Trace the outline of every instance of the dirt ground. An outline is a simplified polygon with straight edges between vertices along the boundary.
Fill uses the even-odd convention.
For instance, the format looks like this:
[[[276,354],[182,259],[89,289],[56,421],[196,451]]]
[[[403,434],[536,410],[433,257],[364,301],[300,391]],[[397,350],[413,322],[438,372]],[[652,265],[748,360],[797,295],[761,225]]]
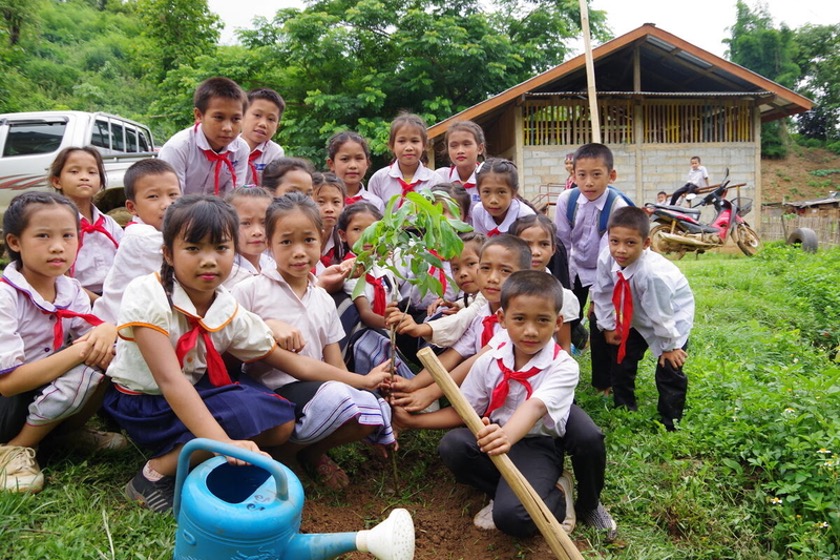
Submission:
[[[811,171],[822,170],[840,170],[840,155],[821,149],[807,149],[797,146],[792,146],[787,157],[781,160],[762,160],[762,186],[764,203],[773,202],[809,200],[818,199],[827,197],[830,191],[840,189],[840,174],[834,174],[823,177],[812,175]]]

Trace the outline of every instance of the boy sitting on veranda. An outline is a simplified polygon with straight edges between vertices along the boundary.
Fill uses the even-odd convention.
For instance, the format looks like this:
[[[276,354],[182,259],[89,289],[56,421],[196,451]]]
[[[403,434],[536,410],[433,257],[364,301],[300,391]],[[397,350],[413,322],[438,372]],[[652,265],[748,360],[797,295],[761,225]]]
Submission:
[[[395,407],[395,423],[412,428],[455,428],[444,435],[438,447],[442,460],[460,482],[476,487],[491,498],[490,504],[476,515],[475,524],[484,529],[498,528],[509,535],[523,537],[533,534],[537,528],[518,498],[491,461],[490,456],[506,453],[561,523],[566,516],[567,501],[559,486],[563,470],[563,447],[554,441],[563,437],[579,376],[578,365],[553,339],[563,322],[560,312],[563,301],[563,288],[555,278],[541,271],[520,270],[510,275],[502,285],[499,321],[503,329],[490,341],[490,350],[478,357],[461,386],[461,391],[477,413],[481,415],[485,428],[473,437],[455,410],[450,407],[426,414],[413,415]]]

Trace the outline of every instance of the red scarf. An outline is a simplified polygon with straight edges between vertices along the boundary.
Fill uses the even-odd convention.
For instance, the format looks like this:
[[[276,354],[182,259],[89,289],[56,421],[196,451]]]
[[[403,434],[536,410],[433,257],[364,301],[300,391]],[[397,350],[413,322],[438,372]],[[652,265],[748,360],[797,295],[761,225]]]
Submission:
[[[498,227],[496,227],[486,233],[487,237],[493,237],[501,234],[501,233]]]
[[[621,363],[626,353],[626,345],[632,323],[633,313],[633,301],[629,282],[625,278],[621,271],[617,271],[618,279],[615,285],[612,300],[615,309],[616,317],[616,329],[621,338],[617,356],[617,363]]]
[[[215,163],[214,174],[214,193],[217,197],[220,193],[220,175],[223,163],[229,170],[232,180],[232,184],[236,186],[236,177],[234,167],[228,156],[230,152],[226,151],[222,153],[218,153],[210,149],[204,149],[202,151],[211,163]]]
[[[397,180],[401,188],[402,193],[400,199],[399,206],[401,206],[404,199],[408,193],[414,192],[414,188],[420,183],[419,179],[412,182],[413,183],[408,183],[400,177]]]
[[[383,278],[378,278],[368,273],[365,277],[366,282],[374,287],[374,297],[371,303],[373,312],[383,317],[384,315],[387,304],[386,297],[386,292],[383,280]]]
[[[206,356],[205,356],[210,383],[216,387],[232,384],[222,357],[215,348],[209,333],[196,318],[188,316],[187,317],[191,330],[182,335],[179,339],[176,346],[176,355],[180,365],[183,369],[183,364],[184,356],[196,346],[199,334],[204,341]]]
[[[334,255],[335,251],[335,247],[333,247],[328,250],[326,254],[325,254],[320,257],[320,262],[326,267],[330,267],[333,263]]]
[[[482,319],[483,330],[481,336],[481,345],[482,347],[486,346],[493,337],[495,330],[495,326],[499,323],[498,317],[494,312],[490,315],[486,316]]]
[[[78,245],[77,256],[82,249],[84,242],[85,234],[98,232],[103,234],[113,243],[115,247],[119,247],[119,243],[105,227],[104,228],[105,219],[104,215],[100,215],[98,219],[92,225],[85,217],[81,217],[80,224],[79,244]],[[75,271],[75,261],[70,270],[70,275],[73,276]]]
[[[510,390],[510,382],[513,380],[517,381],[525,387],[527,395],[526,400],[531,397],[533,390],[531,384],[526,380],[543,371],[535,366],[524,372],[516,371],[512,370],[505,365],[502,358],[497,358],[497,365],[502,373],[503,378],[492,391],[490,402],[484,416],[489,417],[492,412],[504,405]],[[560,346],[555,344],[554,355],[555,358],[559,354]]]
[[[445,293],[447,289],[447,280],[446,275],[444,269],[431,265],[428,270],[428,273],[430,276],[437,277],[442,287],[442,291]],[[439,259],[443,260],[440,255],[437,251],[433,249],[429,249],[430,253]]]
[[[249,154],[248,163],[253,179],[252,183],[255,185],[260,185],[260,180],[256,166],[253,162],[260,157],[264,153],[260,150],[256,149]],[[233,170],[232,173],[233,176]]]
[[[355,196],[347,196],[345,199],[345,206],[349,206],[350,205],[363,200],[363,198],[361,194],[359,194]]]

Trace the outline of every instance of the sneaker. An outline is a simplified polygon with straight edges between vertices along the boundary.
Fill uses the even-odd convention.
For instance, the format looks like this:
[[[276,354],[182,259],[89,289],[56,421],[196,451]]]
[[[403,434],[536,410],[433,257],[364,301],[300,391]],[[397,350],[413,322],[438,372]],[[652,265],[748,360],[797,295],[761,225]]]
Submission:
[[[617,535],[617,527],[616,523],[610,514],[599,501],[596,508],[580,515],[581,519],[584,523],[606,533],[604,537],[607,541],[611,541],[615,539]]]
[[[153,482],[147,479],[141,470],[135,476],[125,487],[125,492],[128,498],[157,513],[164,513],[168,512],[172,509],[174,500],[175,480],[175,476],[164,476],[158,481]]]
[[[575,528],[576,522],[576,515],[574,507],[573,494],[574,483],[570,471],[564,471],[557,481],[556,486],[564,495],[566,516],[561,524],[564,530],[567,534],[571,534]]]
[[[58,447],[70,449],[83,453],[91,454],[103,451],[108,452],[120,451],[127,448],[129,445],[128,439],[120,433],[100,431],[85,427],[84,428],[58,434],[52,439],[51,443]]]
[[[476,527],[483,530],[495,530],[496,528],[493,518],[493,500],[489,500],[491,501],[475,515],[473,522]]]
[[[585,326],[581,323],[579,323],[572,329],[571,336],[571,343],[580,351],[585,350],[588,344],[589,338],[589,333]]]
[[[36,452],[33,448],[0,444],[0,487],[4,490],[14,492],[27,492],[36,493],[42,490],[44,482],[44,478],[36,459]]]

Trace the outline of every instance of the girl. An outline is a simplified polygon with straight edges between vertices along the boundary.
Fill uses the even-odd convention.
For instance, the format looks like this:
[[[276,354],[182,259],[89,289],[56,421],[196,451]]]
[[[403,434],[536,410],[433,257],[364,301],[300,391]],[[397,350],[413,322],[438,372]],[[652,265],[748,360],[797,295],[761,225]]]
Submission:
[[[323,227],[317,205],[310,199],[298,193],[291,193],[273,201],[267,212],[266,226],[270,246],[277,264],[276,270],[263,270],[262,274],[238,285],[233,292],[241,306],[265,318],[294,325],[302,332],[306,343],[297,356],[310,361],[324,360],[316,366],[271,369],[254,363],[247,373],[260,380],[279,394],[295,403],[296,427],[284,452],[292,459],[296,459],[320,481],[330,488],[341,489],[349,484],[349,477],[326,453],[332,447],[364,439],[375,444],[394,445],[395,437],[391,427],[391,412],[386,402],[371,392],[390,376],[385,362],[364,376],[346,370],[338,343],[345,335],[332,299],[323,289],[317,287],[310,272],[320,254],[320,237]]]
[[[510,226],[517,218],[535,213],[533,209],[518,197],[518,175],[516,166],[510,161],[502,159],[488,159],[477,174],[477,183],[481,204],[476,206],[473,210],[473,226],[476,231],[485,234],[489,237],[508,232]]]
[[[105,171],[103,161],[98,150],[89,146],[84,147],[69,147],[60,151],[51,165],[49,173],[49,182],[59,192],[74,202],[79,211],[80,223],[80,232],[78,240],[79,251],[75,263],[70,269],[70,275],[78,279],[81,284],[88,292],[92,303],[102,292],[102,288],[105,277],[113,262],[118,247],[124,231],[114,219],[100,212],[93,203],[93,198],[105,185]]]
[[[44,479],[35,457],[35,447],[62,422],[79,429],[98,407],[101,396],[100,384],[104,377],[101,372],[112,360],[116,328],[90,314],[90,300],[78,281],[65,275],[75,259],[79,243],[79,212],[72,202],[56,193],[28,192],[14,198],[3,216],[6,247],[12,261],[5,267],[0,285],[0,393],[0,490],[38,492],[43,487]],[[77,431],[66,439],[103,448],[116,448],[127,444],[120,435]],[[75,340],[71,345],[63,347],[66,334]]]
[[[363,200],[373,204],[380,212],[384,212],[384,205],[381,199],[368,191],[362,182],[370,166],[370,151],[367,141],[358,133],[351,131],[345,131],[334,134],[329,140],[327,146],[328,156],[326,162],[330,171],[334,173],[344,182],[347,192],[345,203],[347,205]]]
[[[573,188],[577,186],[575,182],[574,171],[574,153],[567,153],[565,157],[564,165],[566,170],[568,174],[565,184],[565,190]]]
[[[458,121],[451,124],[445,135],[445,143],[451,165],[437,169],[436,172],[444,182],[456,183],[462,185],[470,196],[470,211],[480,200],[476,185],[476,173],[480,170],[485,153],[485,138],[482,128],[472,121]],[[468,213],[461,220],[468,221]]]
[[[266,253],[267,247],[265,228],[265,213],[272,199],[271,195],[265,188],[249,186],[236,188],[225,196],[225,201],[233,207],[238,217],[238,245],[239,249],[235,256],[231,275],[222,283],[226,288],[231,289],[243,279],[259,274],[262,268],[274,268],[275,264],[272,258]]]
[[[344,183],[333,173],[316,173],[313,177],[313,198],[317,204],[324,229],[321,233],[321,255],[314,272],[317,275],[326,268],[337,262],[342,262],[344,255],[343,245],[335,226],[344,207],[347,193]]]
[[[362,278],[358,279],[348,279],[345,283],[344,291],[352,297],[357,281],[364,281],[366,285],[362,294],[353,300],[363,324],[368,327],[379,329],[387,328],[384,321],[385,308],[391,300],[396,284],[395,278],[379,267],[375,267]],[[338,221],[338,231],[342,241],[345,245],[345,251],[348,257],[354,257],[352,249],[367,228],[382,218],[382,214],[372,204],[365,202],[359,202],[345,208]]]
[[[471,305],[479,293],[479,288],[476,282],[476,274],[478,269],[480,249],[486,240],[485,235],[475,232],[459,234],[463,242],[462,253],[449,261],[452,275],[460,292],[454,303],[450,304],[443,304],[451,307],[449,311],[444,310],[442,314],[451,314]]]
[[[307,196],[312,196],[313,186],[312,180],[314,172],[314,168],[308,160],[300,158],[281,157],[268,164],[263,170],[261,186],[269,191],[276,198],[293,191],[301,192]]]
[[[578,318],[580,310],[579,302],[574,294],[568,287],[568,266],[562,246],[561,251],[557,251],[556,234],[556,226],[548,217],[542,214],[533,214],[518,219],[511,225],[510,233],[522,239],[528,243],[532,256],[531,269],[548,272],[558,278],[563,286],[563,306],[561,313],[565,321],[556,336],[558,344],[570,354],[572,353],[571,332],[570,322],[574,321]],[[553,270],[559,270],[560,274],[555,274]]]
[[[418,115],[402,113],[391,122],[388,146],[395,159],[390,166],[379,170],[372,176],[369,186],[371,192],[378,197],[387,205],[393,197],[404,198],[406,194],[424,186],[430,187],[442,181],[439,176],[424,166],[422,159],[424,158],[428,140],[425,122]]]
[[[129,284],[119,310],[120,326],[116,357],[107,372],[114,384],[106,395],[104,407],[139,445],[153,451],[152,457],[126,486],[127,497],[159,513],[171,509],[178,454],[184,444],[195,437],[205,437],[254,451],[280,446],[288,440],[294,425],[294,406],[262,385],[243,376],[234,384],[228,375],[220,354],[228,353],[245,362],[261,359],[272,366],[300,375],[303,369],[319,369],[321,364],[278,348],[269,328],[258,316],[241,309],[231,294],[220,286],[233,267],[237,243],[237,215],[230,205],[215,196],[189,195],[180,198],[166,210],[163,226],[163,263],[160,272],[138,277]]]

